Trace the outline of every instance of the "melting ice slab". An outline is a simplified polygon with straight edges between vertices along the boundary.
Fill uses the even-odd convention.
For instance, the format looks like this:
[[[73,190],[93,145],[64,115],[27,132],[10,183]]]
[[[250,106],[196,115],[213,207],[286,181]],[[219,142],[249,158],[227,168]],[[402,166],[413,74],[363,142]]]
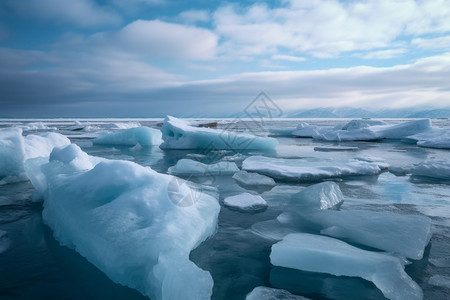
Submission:
[[[311,181],[328,178],[355,175],[372,175],[379,174],[386,165],[378,162],[368,162],[355,159],[343,161],[308,159],[288,159],[272,158],[261,156],[252,156],[244,160],[242,167],[243,170],[260,173],[280,180]]]
[[[209,299],[212,293],[213,281],[209,273],[199,268],[188,259],[190,251],[215,232],[220,206],[215,198],[200,192],[195,192],[185,184],[178,184],[175,177],[158,173],[149,168],[131,162],[123,161],[103,160],[96,163],[75,145],[52,151],[50,162],[29,172],[41,172],[45,175],[46,188],[43,213],[44,222],[53,230],[55,238],[63,245],[73,248],[116,282],[136,289],[153,299]]]
[[[232,178],[234,179],[238,182],[244,185],[255,186],[274,186],[276,185],[275,181],[271,178],[257,173],[251,173],[244,171],[240,171],[236,173],[235,173]]]
[[[229,175],[239,171],[239,169],[234,162],[222,161],[216,163],[210,164],[205,164],[198,161],[193,160],[189,159],[180,159],[175,166],[170,167],[167,171],[171,174],[178,175],[202,176],[225,175]]]
[[[107,132],[101,134],[93,140],[93,144],[117,145],[134,146],[139,143],[141,146],[145,146],[160,145],[162,142],[161,136],[163,136],[159,130],[151,128],[144,126],[132,128],[116,132]]]
[[[224,205],[241,211],[257,211],[265,209],[267,207],[267,203],[261,196],[257,195],[253,195],[249,193],[243,193],[238,195],[228,197],[224,199]]]
[[[398,258],[384,254],[367,251],[357,248],[339,240],[327,237],[302,233],[288,234],[283,240],[273,245],[270,258],[273,265],[313,272],[327,273],[338,276],[345,276],[360,277],[373,282],[382,292],[389,299],[403,299],[407,300],[423,298],[422,289],[404,272],[404,261]]]
[[[294,295],[285,290],[260,286],[255,288],[246,296],[246,300],[307,300],[309,299],[301,296]]]
[[[278,142],[276,139],[267,137],[258,137],[253,135],[241,133],[236,133],[224,130],[194,127],[179,119],[169,116],[167,116],[161,129],[164,142],[161,144],[161,148],[168,149],[221,149],[236,150],[247,149],[270,150],[274,150]]]

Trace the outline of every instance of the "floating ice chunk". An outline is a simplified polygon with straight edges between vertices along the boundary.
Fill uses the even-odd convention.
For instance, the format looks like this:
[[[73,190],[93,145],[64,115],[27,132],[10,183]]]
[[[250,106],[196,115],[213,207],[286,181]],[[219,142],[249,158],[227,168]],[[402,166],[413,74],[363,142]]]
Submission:
[[[359,149],[358,147],[346,146],[318,146],[314,147],[315,152],[316,151],[328,152],[337,151],[355,151]]]
[[[279,142],[276,139],[267,137],[258,137],[253,135],[241,133],[236,133],[224,130],[219,130],[215,129],[194,127],[179,119],[169,116],[167,116],[161,129],[164,142],[161,144],[161,148],[166,149],[228,149],[232,150],[243,149],[273,150]]]
[[[402,215],[387,211],[379,212],[363,210],[346,210],[344,211],[322,211],[302,216],[305,218],[321,226],[321,233],[341,239],[398,254],[405,257],[413,259],[422,259],[425,248],[429,242],[432,234],[431,221],[428,217],[417,215]],[[280,217],[281,221],[286,218]]]
[[[260,286],[255,288],[246,296],[246,300],[307,300],[309,299],[301,296],[294,295],[285,290]]]
[[[292,133],[293,136],[302,137],[313,137],[317,135],[320,130],[321,129],[317,126],[311,125],[307,123],[303,122],[302,121]]]
[[[138,143],[142,146],[147,146],[158,145],[162,143],[161,136],[162,136],[160,131],[156,129],[151,128],[144,126],[140,127],[132,128],[121,131],[108,133],[104,133],[95,138],[93,141],[94,144],[115,145],[121,145],[134,146],[138,144]]]
[[[319,139],[333,141],[343,141],[362,140],[366,141],[382,139],[397,139],[406,138],[412,135],[429,130],[431,127],[431,121],[427,118],[422,120],[417,120],[395,124],[387,124],[383,122],[370,120],[352,120],[341,128],[337,127],[332,129],[321,129],[313,136],[315,139]]]
[[[319,209],[323,210],[328,209],[337,209],[342,205],[344,197],[339,187],[336,183],[332,182],[323,182],[321,183],[315,184],[308,187],[304,190],[299,193],[294,201],[296,205],[300,204],[304,209]]]
[[[256,173],[250,173],[246,171],[239,171],[234,174],[232,178],[236,180],[239,183],[250,186],[274,186],[276,185],[275,181],[271,178],[267,176]]]
[[[169,168],[168,170],[169,174],[178,175],[204,176],[220,175],[230,175],[235,173],[239,171],[239,169],[234,162],[227,162],[221,161],[216,163],[210,164],[205,164],[198,161],[193,160],[189,159],[180,159],[175,166]]]
[[[0,129],[0,177],[7,176],[13,176],[24,177],[24,162],[28,159],[39,157],[48,157],[54,146],[61,146],[70,144],[70,140],[60,134],[54,133],[45,133],[41,135],[30,135],[23,137],[21,128],[7,128],[5,129]]]
[[[2,230],[0,230],[0,254],[6,251],[10,246],[10,241],[7,236],[7,232]]]
[[[383,293],[388,299],[423,299],[422,289],[404,272],[404,261],[398,258],[384,254],[367,251],[359,249],[339,240],[327,237],[302,233],[288,234],[283,240],[273,245],[270,258],[273,265],[313,272],[327,273],[338,276],[345,276],[360,277],[373,282]]]
[[[430,160],[423,162],[412,168],[411,174],[418,176],[422,176],[443,179],[450,179],[450,162],[441,160]]]
[[[296,129],[295,127],[289,127],[287,128],[269,128],[269,131],[271,135],[282,136],[286,136],[291,137]]]
[[[107,129],[114,130],[118,130],[129,129],[139,127],[141,127],[141,124],[138,122],[116,122],[118,123],[107,124],[106,127]]]
[[[417,141],[417,145],[422,147],[435,148],[450,149],[450,129],[432,128],[431,129],[422,133],[416,134],[408,137]]]
[[[73,248],[101,270],[115,282],[134,288],[153,299],[210,299],[212,292],[213,280],[209,273],[202,270],[189,260],[189,252],[215,232],[220,205],[214,197],[200,192],[194,193],[188,185],[178,185],[175,177],[158,173],[149,168],[131,162],[104,160],[91,169],[82,171],[76,168],[67,157],[79,156],[80,161],[86,157],[70,146],[67,150],[57,150],[52,157],[61,156],[65,159],[51,161],[41,167],[47,183],[44,203],[43,220],[53,230],[55,238],[63,245]],[[188,200],[180,202],[190,205],[179,205],[181,197]]]
[[[243,170],[261,173],[276,179],[284,180],[307,181],[322,180],[320,179],[353,175],[373,175],[378,174],[383,170],[377,162],[370,163],[358,160],[336,161],[331,160],[303,159],[288,159],[272,158],[260,156],[251,156],[244,160],[242,167]]]
[[[64,147],[55,147],[51,153],[48,161],[59,161],[63,163],[68,164],[78,170],[89,170],[93,168],[93,165],[90,160],[88,155],[80,149],[80,147],[75,144],[71,144]]]
[[[428,282],[431,285],[441,287],[448,289],[450,289],[450,278],[449,276],[439,275],[435,275],[431,276]]]
[[[265,209],[267,207],[267,203],[261,196],[257,195],[253,195],[249,193],[244,193],[237,195],[228,197],[223,200],[225,206],[236,209],[242,211],[257,211]]]

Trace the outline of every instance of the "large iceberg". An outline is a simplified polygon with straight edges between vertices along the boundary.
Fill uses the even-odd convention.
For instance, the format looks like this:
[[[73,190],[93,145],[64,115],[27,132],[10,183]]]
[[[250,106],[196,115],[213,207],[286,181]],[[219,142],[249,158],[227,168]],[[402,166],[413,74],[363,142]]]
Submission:
[[[63,245],[73,248],[116,282],[138,290],[153,299],[210,299],[212,292],[213,281],[210,274],[196,266],[189,258],[190,251],[215,232],[220,207],[216,198],[200,192],[193,193],[193,189],[186,184],[179,184],[175,177],[158,173],[149,168],[128,161],[108,160],[96,160],[85,154],[74,144],[67,147],[55,149],[50,156],[50,162],[41,166],[30,167],[29,173],[43,173],[46,185],[38,186],[44,196],[43,220],[53,230],[55,238]]]
[[[276,179],[284,180],[305,181],[311,181],[320,180],[328,178],[356,175],[373,175],[381,173],[386,165],[376,162],[368,162],[355,159],[344,161],[309,159],[289,159],[273,158],[261,156],[251,156],[244,160],[242,165],[242,169],[248,171],[260,173]]]
[[[160,145],[162,142],[162,135],[160,131],[156,129],[144,126],[140,126],[142,127],[137,127],[123,130],[116,132],[105,132],[101,134],[93,140],[93,144],[117,145],[134,146],[138,144],[142,146],[147,146]]]
[[[24,164],[26,160],[39,157],[48,157],[55,146],[62,146],[70,144],[70,140],[62,135],[57,133],[50,132],[37,135],[32,135],[22,136],[22,129],[18,128],[6,128],[4,129],[0,129],[0,177],[11,176],[24,177]]]
[[[276,139],[268,137],[260,137],[253,135],[242,133],[238,133],[222,130],[194,127],[179,119],[169,116],[167,116],[161,128],[163,142],[160,147],[164,149],[208,149],[215,150],[219,149],[234,150],[256,149],[261,150],[274,150],[278,143]]]
[[[273,245],[270,257],[272,265],[312,272],[326,273],[339,276],[345,276],[360,277],[373,282],[383,293],[388,299],[423,299],[422,289],[409,277],[404,270],[405,261],[399,258],[384,254],[363,250],[352,246],[342,241],[333,238],[303,233],[295,233],[288,235],[281,241]]]
[[[168,170],[169,173],[174,175],[197,176],[201,176],[230,175],[240,171],[235,162],[221,161],[211,164],[205,164],[198,161],[193,160],[189,159],[180,159],[175,166],[170,167]]]

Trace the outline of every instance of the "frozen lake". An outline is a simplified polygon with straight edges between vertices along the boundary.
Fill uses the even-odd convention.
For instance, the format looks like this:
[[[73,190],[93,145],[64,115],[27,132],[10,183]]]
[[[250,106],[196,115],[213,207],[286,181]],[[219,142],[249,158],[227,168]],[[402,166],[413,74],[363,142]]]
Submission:
[[[219,131],[228,130],[275,138],[278,142],[275,151],[199,149],[195,150],[162,149],[158,146],[126,146],[93,144],[93,139],[103,130],[117,131],[141,125],[160,130],[163,119],[105,119],[77,120],[61,119],[37,120],[0,120],[0,128],[22,127],[24,135],[55,131],[66,136],[89,155],[110,159],[131,161],[165,174],[182,159],[194,159],[204,163],[232,160],[242,169],[242,161],[252,155],[293,161],[326,162],[330,164],[377,158],[390,166],[375,174],[351,174],[347,176],[331,176],[318,179],[301,181],[274,177],[276,186],[256,186],[242,184],[232,178],[233,173],[211,173],[200,176],[180,175],[181,177],[199,184],[207,191],[209,186],[217,188],[220,207],[217,232],[191,252],[190,259],[202,269],[210,272],[214,282],[212,299],[242,299],[257,286],[275,287],[312,299],[384,299],[383,293],[371,282],[357,277],[335,276],[330,274],[305,271],[273,265],[270,260],[271,248],[278,240],[263,237],[273,233],[274,227],[263,233],[254,229],[267,222],[276,221],[279,216],[294,209],[291,205],[300,191],[318,182],[334,181],[343,193],[344,201],[339,209],[343,212],[361,210],[379,212],[427,216],[432,220],[432,236],[421,259],[410,259],[404,270],[422,290],[425,299],[446,299],[450,292],[450,179],[413,175],[409,172],[422,162],[437,160],[450,163],[450,150],[420,147],[411,139],[380,139],[372,141],[331,141],[295,137],[285,134],[302,122],[323,128],[330,128],[351,121],[344,119],[275,119],[257,123],[251,120],[215,119],[194,119],[192,123],[213,125]],[[74,250],[62,246],[54,239],[52,230],[44,224],[42,217],[42,203],[32,202],[33,187],[29,181],[4,181],[0,182],[0,299],[147,299],[137,291],[115,283]],[[237,210],[223,205],[223,199],[245,192],[261,195],[267,202],[267,208],[254,211]],[[295,228],[295,232],[326,235],[319,226],[302,224]],[[432,127],[450,129],[449,119],[432,119]],[[368,251],[381,252],[375,247],[343,239],[352,245]],[[382,120],[388,124],[407,122],[407,120]]]

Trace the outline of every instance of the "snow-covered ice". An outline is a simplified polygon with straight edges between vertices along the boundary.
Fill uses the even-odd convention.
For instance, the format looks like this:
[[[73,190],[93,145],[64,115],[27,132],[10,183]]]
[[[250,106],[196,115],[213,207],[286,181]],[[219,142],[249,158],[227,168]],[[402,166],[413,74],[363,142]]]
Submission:
[[[300,137],[313,137],[317,135],[320,129],[318,126],[311,125],[305,122],[301,122],[297,127],[292,133],[293,136]]]
[[[248,171],[260,173],[276,179],[284,180],[309,181],[319,180],[329,178],[354,175],[375,175],[381,173],[384,167],[376,162],[367,162],[355,159],[345,160],[347,161],[308,159],[291,159],[273,158],[255,155],[243,160],[242,169]]]
[[[409,277],[404,270],[405,261],[401,259],[388,255],[364,250],[354,247],[342,241],[333,238],[303,233],[288,234],[283,240],[273,245],[270,258],[272,264],[278,266],[312,272],[326,273],[338,276],[347,276],[360,277],[373,282],[383,293],[388,299],[403,299],[407,300],[416,299],[422,299],[423,296],[421,288]]]
[[[294,295],[285,290],[266,287],[262,286],[259,286],[255,288],[246,296],[246,300],[307,300],[309,299],[301,296],[295,295]]]
[[[267,208],[267,202],[260,196],[251,194],[246,192],[244,193],[233,196],[228,197],[223,200],[224,205],[228,207],[236,209],[242,211],[258,211]]]
[[[220,205],[215,197],[199,192],[195,193],[196,198],[188,201],[191,205],[186,206],[178,205],[173,201],[173,194],[188,198],[193,196],[192,189],[186,185],[173,185],[175,177],[158,173],[149,168],[128,161],[110,160],[98,160],[91,169],[84,170],[86,166],[96,160],[83,154],[74,145],[63,148],[55,149],[51,154],[52,160],[40,168],[45,177],[46,187],[43,215],[44,222],[52,229],[55,237],[61,244],[73,248],[101,270],[115,282],[131,287],[154,299],[180,299],[180,295],[185,299],[209,299],[212,293],[213,281],[209,273],[201,269],[188,259],[190,251],[215,232]]]
[[[140,126],[142,127],[137,127],[114,132],[105,132],[101,134],[93,140],[93,144],[113,145],[117,145],[134,146],[138,144],[142,146],[147,146],[160,145],[162,142],[162,135],[160,131],[156,129],[144,126]]]
[[[235,173],[239,171],[239,169],[234,162],[220,161],[216,163],[210,164],[205,164],[198,161],[193,160],[189,159],[180,159],[175,166],[170,167],[168,170],[169,173],[175,175],[205,176],[220,175],[230,175]]]
[[[232,177],[234,179],[239,183],[244,185],[253,186],[275,186],[276,184],[274,180],[270,177],[256,173],[253,173],[245,171],[240,171],[235,173]]]
[[[416,134],[409,137],[410,138],[417,141],[417,145],[423,147],[431,148],[435,148],[450,149],[450,129],[432,128],[431,129],[422,133]]]
[[[221,149],[238,150],[247,149],[270,150],[274,150],[278,143],[276,139],[268,137],[260,137],[253,135],[242,133],[237,133],[224,130],[194,127],[190,125],[182,120],[169,116],[167,116],[161,129],[164,142],[161,144],[161,148],[166,149]]]

